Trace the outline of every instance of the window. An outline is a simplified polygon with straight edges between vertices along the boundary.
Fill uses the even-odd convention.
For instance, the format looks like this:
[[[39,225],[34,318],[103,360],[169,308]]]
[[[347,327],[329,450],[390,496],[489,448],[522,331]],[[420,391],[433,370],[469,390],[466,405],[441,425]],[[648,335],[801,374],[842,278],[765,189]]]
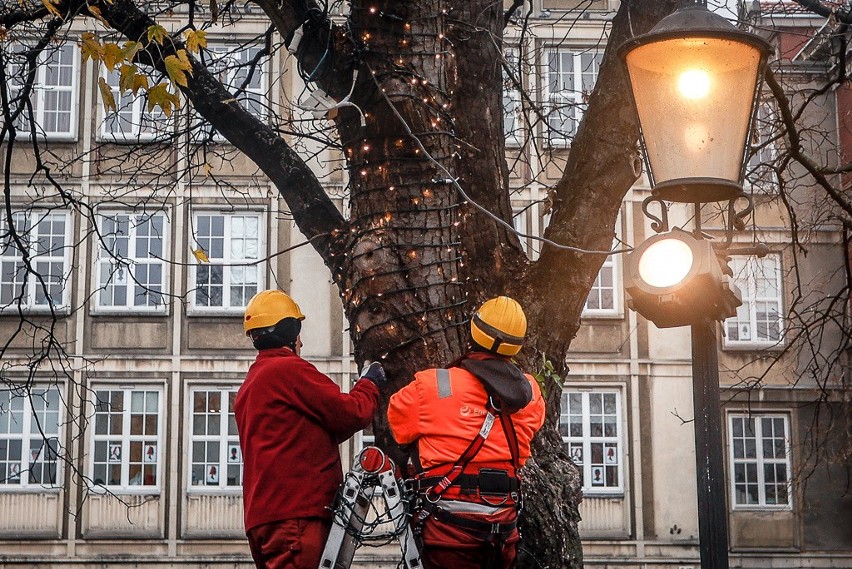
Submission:
[[[171,119],[167,117],[160,107],[156,106],[149,112],[147,98],[141,91],[135,95],[130,91],[125,91],[122,95],[119,85],[119,70],[109,71],[104,67],[102,71],[102,75],[110,89],[116,102],[116,109],[106,114],[101,126],[101,134],[104,138],[119,141],[150,141],[166,133],[170,127]]]
[[[248,112],[261,119],[266,118],[266,67],[268,59],[265,55],[261,56],[263,49],[260,45],[223,45],[210,45],[202,54],[203,60],[207,66]],[[219,141],[224,141],[223,137],[217,134],[215,138]],[[204,131],[209,135],[210,129],[209,124]]]
[[[190,439],[191,458],[190,483],[192,487],[221,488],[237,488],[242,485],[243,463],[234,412],[234,403],[237,391],[233,388],[207,389],[193,389],[190,394],[192,409]]]
[[[621,441],[621,415],[620,392],[612,390],[602,391],[588,391],[566,390],[562,395],[560,421],[560,431],[564,445],[573,461],[580,469],[584,494],[604,493],[623,493],[623,471]]]
[[[165,267],[163,256],[166,246],[166,220],[164,214],[104,213],[99,216],[100,236],[97,269],[98,286],[97,307],[105,309],[140,310],[164,311]]]
[[[95,389],[95,405],[92,453],[92,480],[94,484],[115,491],[126,490],[159,489],[162,441],[161,410],[161,391],[156,388],[102,387]]]
[[[617,297],[618,291],[616,284],[618,280],[616,273],[616,262],[614,256],[610,255],[605,260],[591,288],[583,309],[583,316],[615,316],[619,314],[618,309]]]
[[[575,134],[585,108],[587,100],[596,82],[602,54],[589,50],[577,51],[558,49],[550,49],[545,54],[547,65],[546,91],[548,108],[547,115],[548,138],[552,145],[567,145]]]
[[[194,216],[195,240],[200,250],[204,252],[209,262],[195,264],[195,287],[192,307],[199,309],[227,309],[240,310],[246,306],[250,298],[260,290],[260,271],[257,263],[260,259],[261,233],[260,215],[255,213],[199,213]]]
[[[768,101],[761,101],[757,105],[754,125],[752,129],[747,163],[745,173],[746,184],[754,191],[768,193],[774,192],[776,185],[776,176],[772,166],[776,157],[777,151],[773,139],[776,134],[776,123],[778,119],[774,106]]]
[[[37,133],[51,139],[73,140],[76,136],[77,120],[80,111],[78,103],[79,49],[74,42],[69,42],[57,47],[49,47],[42,52],[38,58],[35,80],[30,96]],[[29,47],[18,43],[12,50],[9,83],[12,98],[17,97],[23,87],[28,70],[25,57]],[[19,115],[15,125],[25,135],[30,133],[30,129],[28,113],[26,109]]]
[[[734,506],[775,507],[790,507],[790,479],[789,424],[787,415],[778,414],[752,415],[730,414],[729,419],[729,439],[732,488]]]
[[[505,66],[502,71],[503,84],[502,95],[503,117],[504,132],[506,139],[506,144],[512,146],[519,146],[523,138],[521,115],[522,108],[520,91],[516,85],[521,82],[521,66],[517,49],[513,49],[504,52]],[[508,74],[506,68],[510,70]]]
[[[783,340],[782,305],[782,295],[780,257],[776,255],[769,255],[763,258],[752,258],[734,257],[730,265],[734,274],[733,282],[741,291],[743,303],[737,310],[737,316],[725,320],[725,346],[729,347],[746,346],[750,347],[755,346],[763,347],[779,345]]]
[[[58,459],[61,453],[60,434],[60,395],[57,386],[24,388],[9,388],[7,383],[0,391],[0,488],[39,488],[52,487],[58,485]]]
[[[70,220],[68,212],[56,211],[34,211],[16,212],[12,215],[14,233],[8,225],[4,217],[0,222],[0,312],[18,306],[37,309],[62,308],[68,306],[69,290],[67,283],[71,269]],[[24,249],[29,256],[29,270],[24,253]],[[18,240],[23,244],[23,251],[19,244]]]

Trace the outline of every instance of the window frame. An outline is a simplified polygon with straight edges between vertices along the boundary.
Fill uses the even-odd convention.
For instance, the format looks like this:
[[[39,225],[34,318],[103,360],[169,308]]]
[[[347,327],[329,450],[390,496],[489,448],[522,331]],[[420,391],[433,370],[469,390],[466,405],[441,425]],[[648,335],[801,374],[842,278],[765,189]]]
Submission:
[[[14,440],[21,440],[21,466],[18,472],[20,484],[0,483],[0,493],[59,493],[63,487],[64,465],[62,460],[65,417],[65,409],[63,396],[65,387],[64,383],[35,382],[28,390],[28,394],[17,396],[26,399],[22,411],[22,427],[20,433],[0,432],[0,438],[4,438],[8,442],[13,440],[12,435],[19,435]],[[37,482],[31,483],[23,474],[28,471],[23,470],[24,457],[31,456],[32,449],[30,445],[34,436],[40,437],[43,444],[49,440],[56,439],[57,445],[55,482],[47,484]],[[46,390],[55,389],[57,396],[57,421],[55,434],[51,431],[51,437],[45,438],[48,434],[42,426],[42,433],[32,433],[33,423],[32,394],[34,390]],[[42,448],[36,458],[39,463],[45,464]],[[4,387],[0,392],[11,392],[14,390]],[[0,412],[0,418],[7,413],[11,411]]]
[[[127,297],[124,305],[105,305],[101,303],[101,295],[108,283],[102,284],[103,266],[106,262],[112,263],[116,260],[105,252],[101,240],[95,235],[94,271],[92,276],[93,293],[92,314],[168,314],[168,304],[165,300],[169,294],[170,286],[170,279],[169,264],[164,260],[158,260],[154,257],[149,257],[141,260],[133,254],[122,259],[122,263],[128,271],[138,264],[152,265],[160,263],[162,276],[161,283],[163,302],[153,306],[149,305],[137,306],[130,303],[134,296],[131,291],[136,285],[135,279],[128,276],[127,289]],[[151,218],[158,216],[163,218],[162,245],[163,255],[171,249],[171,224],[166,211],[159,211],[149,214],[142,214],[124,209],[106,208],[97,212],[98,233],[104,235],[103,223],[106,218],[112,216],[124,215]],[[128,253],[135,248],[135,241],[138,236],[136,229],[140,224],[131,222],[129,224],[130,234],[128,238]]]
[[[750,263],[764,263],[769,259],[774,259],[776,268],[775,279],[775,285],[779,295],[775,298],[757,296],[757,287],[755,279],[749,279],[745,282],[748,288],[742,296],[744,305],[748,302],[749,316],[748,324],[752,327],[752,338],[757,334],[757,303],[762,302],[774,302],[778,309],[779,340],[760,340],[756,339],[742,340],[732,340],[728,331],[729,325],[737,316],[725,319],[723,323],[724,331],[722,345],[725,350],[782,349],[786,344],[785,333],[783,264],[781,253],[771,253],[762,258],[750,257],[746,258],[734,257],[730,264],[735,276],[731,277],[731,284],[743,290],[739,285],[736,278],[740,271],[746,271]],[[754,272],[765,272],[764,268],[757,266]],[[743,262],[742,268],[737,270],[738,262]]]
[[[503,131],[506,148],[519,148],[523,146],[525,139],[525,132],[523,126],[523,103],[521,91],[513,86],[511,79],[506,73],[501,61],[501,79],[502,83],[501,98],[501,104],[503,111]],[[522,60],[520,46],[512,45],[503,49],[503,57],[508,67],[512,68],[517,67],[519,75],[516,79],[522,86],[524,82],[523,72],[524,64]],[[513,126],[510,132],[506,132],[506,119],[510,114]]]
[[[622,288],[621,283],[621,269],[619,260],[617,255],[610,254],[604,261],[590,289],[589,294],[584,302],[581,317],[601,319],[610,318],[623,318]],[[608,268],[612,270],[612,298],[613,304],[612,308],[588,308],[589,299],[596,288],[600,291],[599,296],[605,288],[600,285],[602,272]]]
[[[18,306],[26,313],[48,313],[53,312],[65,314],[70,311],[73,265],[72,261],[73,251],[72,239],[73,235],[73,217],[69,210],[58,209],[17,209],[13,210],[13,216],[21,215],[26,217],[30,230],[38,228],[38,223],[54,216],[62,216],[64,223],[64,230],[61,260],[62,272],[58,282],[62,289],[60,302],[56,303],[47,302],[42,304],[37,304],[38,289],[41,285],[32,274],[28,275],[25,293],[20,300],[20,305],[16,297],[7,305],[0,301],[0,315],[11,312],[17,313]],[[47,255],[35,253],[29,259],[34,264],[40,261],[50,263],[60,262],[60,255]],[[5,262],[17,263],[21,256],[4,255],[3,242],[0,240],[0,267]],[[7,227],[5,218],[0,221],[0,238],[7,231]],[[39,241],[40,233],[35,233],[35,239],[28,242],[28,251],[32,250],[32,241]],[[0,290],[6,284],[3,280],[2,268],[0,268]],[[14,244],[10,244],[9,248],[19,251]],[[38,220],[36,224],[32,224],[34,219]]]
[[[227,431],[228,419],[231,414],[228,409],[223,406],[219,411],[220,425],[220,435],[196,435],[193,430],[195,412],[193,403],[195,393],[202,392],[219,392],[221,399],[233,393],[236,397],[240,384],[236,383],[215,385],[205,384],[197,384],[189,385],[186,392],[186,409],[185,420],[186,438],[188,447],[185,482],[187,495],[241,495],[243,487],[242,482],[244,478],[244,461],[238,435],[230,435]],[[219,480],[217,485],[193,484],[192,479],[194,442],[220,442],[219,461]],[[222,476],[222,472],[227,472],[227,465],[232,464],[227,461],[228,448],[234,438],[240,449],[240,485],[230,486],[226,484],[227,476]]]
[[[551,148],[569,148],[572,143],[586,110],[585,108],[583,84],[584,72],[581,56],[591,54],[596,64],[594,75],[595,79],[592,88],[597,81],[604,52],[593,46],[574,46],[546,45],[542,51],[542,56],[543,106],[545,110],[544,139]],[[553,91],[551,85],[551,54],[564,54],[572,55],[572,89],[566,90]],[[557,108],[572,109],[574,113],[572,130],[565,132],[551,128],[551,116],[562,114]],[[558,76],[567,73],[561,69],[561,59],[559,59],[559,68],[555,71]]]
[[[777,109],[771,99],[765,97],[759,99],[756,105],[754,119],[749,132],[749,138],[746,151],[746,160],[744,168],[744,188],[754,194],[767,195],[775,195],[778,191],[778,184],[773,172],[773,180],[761,180],[754,182],[749,179],[749,173],[753,172],[752,177],[763,167],[769,163],[773,163],[779,154],[775,134],[772,129],[760,127],[772,127],[772,117],[777,116]],[[751,151],[753,147],[765,145],[752,156]],[[751,143],[757,138],[757,144]]]
[[[208,46],[203,49],[203,62],[223,85],[228,92],[232,94],[240,85],[231,86],[231,82],[236,74],[247,66],[252,57],[247,57],[245,62],[241,61],[237,67],[231,68],[226,64],[222,70],[216,66],[224,58],[235,58],[237,54],[241,57],[252,49],[263,50],[263,45],[257,42],[251,43],[244,39],[230,40],[214,39],[209,41]],[[270,113],[267,107],[269,103],[268,97],[271,79],[271,56],[265,55],[255,69],[255,74],[259,74],[260,87],[256,88],[245,87],[242,94],[235,98],[247,112],[254,115],[250,107],[246,105],[245,99],[256,95],[260,102],[260,115],[256,117],[263,123],[267,123]],[[195,111],[195,120],[200,121],[206,137],[211,130],[215,130],[212,137],[213,141],[219,143],[229,143],[227,139]]]
[[[36,127],[36,135],[45,140],[71,142],[77,141],[79,124],[78,116],[80,113],[74,110],[80,108],[80,98],[81,58],[80,51],[74,41],[68,41],[55,48],[42,50],[38,57],[35,81],[30,95]],[[68,131],[46,131],[44,127],[44,120],[46,111],[45,102],[47,92],[66,92],[70,94],[69,113],[69,126]],[[51,59],[58,51],[69,49],[72,57],[71,85],[45,86],[47,71],[55,62]],[[19,74],[15,72],[9,76],[10,98],[16,97],[23,85],[16,85],[14,79]],[[19,136],[27,140],[31,140],[31,132],[29,128],[22,129],[22,125],[17,125]],[[17,42],[17,46],[21,46],[25,52],[30,46],[22,42]],[[18,120],[23,120],[24,111]]]
[[[137,495],[160,495],[165,488],[164,475],[164,462],[167,451],[164,447],[164,435],[165,415],[167,407],[166,390],[162,383],[149,383],[139,382],[131,384],[99,383],[91,385],[92,399],[89,403],[92,413],[88,428],[89,434],[87,438],[89,454],[87,462],[88,474],[87,486],[89,491],[96,494]],[[153,485],[129,485],[130,457],[130,444],[135,441],[144,443],[153,437],[144,434],[132,435],[129,430],[132,413],[132,394],[139,391],[156,393],[158,402],[156,443],[157,447],[157,455],[155,471],[157,483]],[[122,427],[121,435],[117,436],[109,433],[97,434],[97,392],[102,390],[123,392]],[[116,438],[120,438],[121,449],[120,470],[121,484],[115,485],[95,482],[96,443],[106,441],[108,447]]]
[[[564,446],[570,446],[573,439],[580,439],[582,446],[582,457],[591,457],[591,446],[595,441],[604,444],[616,442],[618,450],[616,466],[619,484],[615,486],[592,486],[590,482],[592,475],[593,466],[591,460],[585,460],[580,464],[574,464],[581,470],[582,480],[582,491],[584,496],[593,497],[620,497],[625,495],[627,467],[626,462],[627,453],[625,447],[627,443],[623,386],[603,385],[588,385],[566,384],[562,393],[563,399],[560,403],[560,414],[558,426],[571,423],[563,423],[563,417],[570,417],[569,408],[563,408],[563,400],[566,404],[571,393],[579,393],[582,397],[582,422],[583,436],[564,436],[560,434]],[[590,405],[589,394],[614,394],[616,404],[615,423],[617,430],[616,436],[590,436]]]
[[[794,503],[794,490],[792,480],[792,460],[791,417],[789,412],[783,411],[768,411],[750,412],[746,410],[732,410],[727,413],[727,445],[729,500],[733,511],[789,511],[793,509]],[[762,456],[763,452],[758,452],[762,447],[764,441],[762,419],[782,419],[784,426],[785,453],[783,462],[777,459],[768,459],[770,464],[778,464],[783,463],[786,469],[787,504],[766,504],[766,483],[764,469],[766,458]],[[758,492],[758,504],[745,504],[737,503],[737,493],[735,471],[737,464],[756,464]],[[754,437],[756,450],[754,459],[735,459],[734,454],[734,419],[753,419],[755,424]]]
[[[97,131],[98,140],[117,143],[154,142],[165,141],[174,127],[174,115],[167,117],[158,106],[151,111],[147,111],[147,97],[141,92],[135,95],[131,92],[121,95],[119,85],[110,83],[110,76],[117,76],[118,70],[110,73],[104,65],[99,65],[99,78],[103,78],[116,101],[117,109],[107,113],[101,104],[99,107],[99,124]],[[132,132],[121,131],[113,132],[107,130],[110,117],[116,115],[124,109],[129,104],[130,108]],[[141,132],[143,121],[148,121],[157,128],[153,128],[148,132]],[[128,99],[123,105],[123,99]],[[179,91],[178,95],[183,96]]]
[[[267,228],[264,212],[258,209],[251,209],[227,211],[222,209],[202,207],[190,211],[191,221],[190,250],[200,248],[198,233],[198,216],[208,216],[223,215],[228,220],[223,235],[223,240],[226,245],[231,242],[231,219],[236,216],[252,216],[257,218],[258,224],[258,245],[256,262],[257,272],[257,292],[264,290],[267,274],[267,266],[266,253],[268,246]],[[223,294],[223,306],[209,306],[199,305],[196,300],[199,289],[197,278],[198,266],[206,266],[210,267],[221,266],[227,269],[233,269],[235,265],[249,267],[249,263],[235,263],[228,254],[221,262],[215,263],[207,250],[204,250],[211,262],[201,263],[196,256],[192,254],[190,270],[188,272],[187,294],[191,295],[187,309],[187,314],[191,316],[223,315],[228,316],[243,315],[246,306],[231,306],[228,295],[228,306],[224,304],[230,284],[230,270],[223,272],[222,290]],[[227,247],[223,246],[223,253],[228,253]]]

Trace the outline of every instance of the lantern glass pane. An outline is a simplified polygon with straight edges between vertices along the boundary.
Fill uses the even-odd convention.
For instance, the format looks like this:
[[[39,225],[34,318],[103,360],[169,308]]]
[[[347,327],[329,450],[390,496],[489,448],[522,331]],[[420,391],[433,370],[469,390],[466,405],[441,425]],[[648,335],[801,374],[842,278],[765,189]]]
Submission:
[[[628,53],[626,59],[651,170],[656,183],[683,178],[719,178],[739,184],[760,61],[760,51],[752,45],[728,39],[708,37],[671,39],[641,45]]]

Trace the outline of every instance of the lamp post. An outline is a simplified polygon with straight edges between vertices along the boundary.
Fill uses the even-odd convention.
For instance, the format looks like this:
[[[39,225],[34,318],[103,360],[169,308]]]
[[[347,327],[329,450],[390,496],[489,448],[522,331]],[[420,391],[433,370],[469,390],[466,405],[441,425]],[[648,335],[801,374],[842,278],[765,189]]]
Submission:
[[[647,33],[629,40],[618,50],[627,67],[640,128],[640,137],[652,190],[642,209],[654,222],[651,227],[658,232],[626,257],[625,284],[631,307],[660,327],[691,326],[694,418],[701,569],[728,569],[727,511],[724,479],[716,323],[735,314],[741,300],[737,291],[731,288],[725,273],[731,274],[725,262],[735,228],[742,228],[742,218],[751,211],[751,200],[745,211],[735,212],[735,201],[745,197],[742,186],[747,144],[762,72],[770,49],[763,39],[741,30],[706,9],[706,1],[686,2]],[[717,248],[706,239],[701,227],[701,207],[703,203],[729,201],[725,244]],[[692,233],[677,228],[669,232],[666,202],[693,203],[695,224]],[[647,208],[653,202],[659,202],[662,216],[654,217]],[[756,248],[735,253],[766,253]]]

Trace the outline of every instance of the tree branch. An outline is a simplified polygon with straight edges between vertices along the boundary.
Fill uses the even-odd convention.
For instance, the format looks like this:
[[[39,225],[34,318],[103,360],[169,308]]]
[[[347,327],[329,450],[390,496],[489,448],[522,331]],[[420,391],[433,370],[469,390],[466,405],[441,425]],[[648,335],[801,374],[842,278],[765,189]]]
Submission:
[[[274,0],[253,0],[267,15],[289,48],[293,44],[295,32],[301,27],[301,36],[295,56],[299,72],[307,82],[308,77],[328,94],[338,100],[345,96],[351,85],[353,47],[340,27],[332,24],[326,11],[312,0],[281,2]]]
[[[346,222],[309,167],[287,143],[269,126],[243,108],[214,75],[194,57],[190,57],[192,64],[192,75],[187,77],[188,86],[181,90],[201,115],[227,139],[256,163],[275,185],[289,206],[299,228],[312,243],[329,267],[336,268],[341,247],[339,237]],[[100,6],[104,18],[117,30],[130,39],[145,43],[147,29],[156,23],[129,0],[116,0],[112,3],[104,2]],[[164,58],[184,47],[180,42],[172,40],[157,50],[146,50],[152,59],[151,63],[161,72],[165,72]]]
[[[848,10],[839,9],[836,7],[830,7],[817,0],[795,0],[796,3],[816,14],[828,18],[833,17],[845,24],[852,24],[852,13]]]
[[[771,69],[766,69],[765,80],[777,102],[782,121],[788,134],[789,143],[789,151],[791,158],[802,164],[815,181],[823,188],[832,200],[840,206],[847,215],[852,216],[852,205],[841,192],[836,189],[829,181],[818,164],[804,153],[798,128],[785,93]]]

